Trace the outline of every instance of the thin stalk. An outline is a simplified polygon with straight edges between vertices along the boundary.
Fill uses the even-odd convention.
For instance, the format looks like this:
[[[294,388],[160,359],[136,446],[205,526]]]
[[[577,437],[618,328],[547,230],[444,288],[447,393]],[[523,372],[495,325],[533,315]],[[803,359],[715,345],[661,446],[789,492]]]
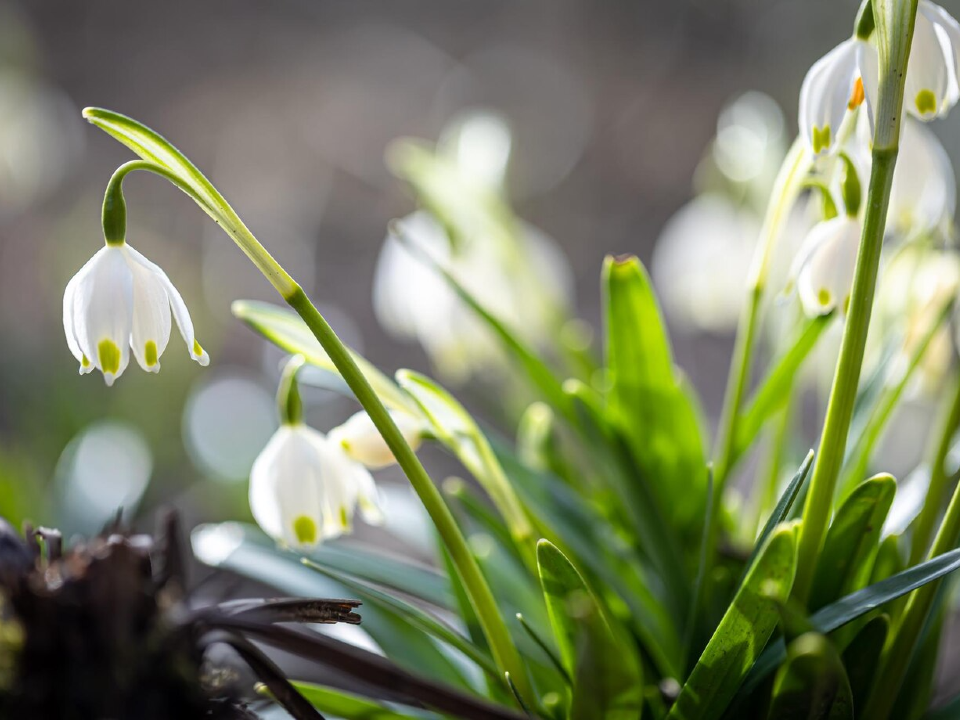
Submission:
[[[535,697],[527,672],[490,589],[463,535],[442,496],[346,347],[297,283],[273,258],[238,218],[224,228],[240,248],[274,286],[289,305],[298,313],[331,360],[388,445],[430,516],[448,551],[469,595],[498,667],[510,676],[520,693],[527,698]],[[121,166],[110,180],[104,202],[105,237],[117,237],[118,226],[125,223],[125,211],[121,218],[116,208],[123,205],[122,181],[129,172],[136,170],[150,171],[172,182],[194,199],[221,225],[227,220],[220,207],[211,211],[209,202],[199,196],[194,188],[168,169],[148,161],[132,161]]]
[[[735,460],[739,416],[750,375],[759,321],[759,315],[772,260],[774,248],[797,195],[802,188],[802,181],[809,167],[810,159],[804,141],[797,137],[785,158],[774,184],[753,262],[747,297],[741,313],[726,389],[718,437],[719,443],[715,465],[715,495],[720,498]],[[720,503],[715,503],[715,511],[719,511]]]
[[[806,603],[832,507],[833,497],[842,465],[860,376],[864,351],[873,305],[890,193],[898,151],[907,60],[912,39],[918,0],[877,10],[878,44],[880,51],[880,76],[872,164],[864,222],[847,319],[815,465],[805,506],[799,540],[797,573],[793,588],[793,596],[802,603]],[[895,18],[887,15],[894,11],[902,13]]]

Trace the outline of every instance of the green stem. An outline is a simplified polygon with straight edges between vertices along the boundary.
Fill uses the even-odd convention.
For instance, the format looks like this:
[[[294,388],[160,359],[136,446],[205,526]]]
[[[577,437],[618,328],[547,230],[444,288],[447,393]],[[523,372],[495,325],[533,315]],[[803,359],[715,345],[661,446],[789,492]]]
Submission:
[[[957,429],[960,425],[960,377],[956,382],[949,408],[945,415],[942,429],[931,466],[931,477],[924,504],[913,526],[909,561],[908,565],[914,565],[920,562],[926,554],[936,520],[939,515],[940,503],[946,485],[951,476],[947,472],[945,465]]]
[[[715,497],[720,498],[736,458],[737,428],[743,399],[749,379],[758,327],[759,314],[775,246],[810,163],[809,155],[801,138],[797,138],[785,158],[774,185],[762,228],[751,274],[748,295],[741,314],[726,389],[719,434],[719,449],[715,466]],[[714,509],[718,513],[721,503],[715,502]]]
[[[115,172],[109,183],[104,205],[105,225],[111,223],[109,232],[115,237],[122,227],[116,209],[122,202],[122,182],[125,176],[135,170],[150,171],[167,179],[189,195],[217,221],[299,315],[316,338],[381,434],[423,503],[444,543],[469,595],[499,669],[508,674],[522,696],[528,699],[535,698],[528,674],[490,589],[465,539],[440,493],[346,347],[300,287],[274,259],[239,219],[227,216],[220,207],[211,212],[208,202],[188,183],[169,170],[155,163],[143,160],[127,162]],[[214,197],[222,201],[218,193]]]
[[[794,597],[802,603],[806,602],[832,508],[834,493],[844,457],[849,428],[854,408],[878,275],[880,257],[894,170],[898,152],[906,65],[913,34],[917,0],[911,0],[895,9],[905,14],[894,18],[877,14],[881,62],[876,125],[865,216],[848,314],[816,461],[805,506],[799,540],[797,573],[793,588]]]

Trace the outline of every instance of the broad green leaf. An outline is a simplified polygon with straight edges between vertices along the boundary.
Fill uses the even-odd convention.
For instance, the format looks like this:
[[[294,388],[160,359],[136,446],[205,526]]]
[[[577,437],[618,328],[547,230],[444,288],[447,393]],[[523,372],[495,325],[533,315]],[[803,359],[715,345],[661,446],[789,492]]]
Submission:
[[[500,673],[489,653],[476,647],[471,641],[427,611],[403,599],[358,580],[347,573],[329,568],[305,558],[301,561],[308,567],[329,577],[347,589],[351,595],[360,598],[365,604],[387,608],[413,626],[458,650],[491,676],[498,679]]]
[[[896,490],[896,480],[887,473],[868,479],[859,485],[837,511],[828,531],[820,554],[812,588],[809,606],[813,611],[842,596],[846,595],[867,585],[878,550],[883,523],[893,501]]]
[[[777,526],[786,521],[797,497],[801,490],[808,475],[814,456],[814,451],[810,450],[794,476],[786,487],[773,511],[764,526],[745,565],[740,584],[755,561],[758,554],[764,546],[767,539]]]
[[[680,674],[680,641],[677,627],[671,620],[671,616],[650,588],[658,581],[649,577],[650,572],[642,566],[636,552],[625,543],[621,535],[597,509],[595,504],[588,502],[572,488],[548,473],[539,473],[520,463],[506,443],[491,435],[491,442],[500,461],[515,484],[540,533],[555,544],[582,569],[594,586],[603,591],[603,597],[612,613],[636,633],[663,677],[674,677]]]
[[[710,560],[709,552],[715,518],[713,507],[714,501],[714,489],[712,468],[708,476],[707,503],[705,510],[700,548],[698,559],[698,567],[685,625],[683,645],[685,652],[683,664],[684,671],[688,671],[688,665],[701,611],[700,602]]]
[[[302,597],[348,596],[348,590],[338,583],[323,577],[303,565],[296,554],[246,540],[233,523],[216,526],[201,526],[192,533],[192,541],[195,553],[201,561],[275,587],[285,594]],[[427,636],[391,607],[370,605],[363,608],[361,626],[380,647],[388,657],[407,669],[423,673],[428,671],[434,678],[463,689],[473,689],[460,668]],[[384,558],[384,565],[393,562]]]
[[[682,689],[668,716],[669,720],[711,720],[721,716],[778,624],[780,615],[778,606],[786,603],[792,588],[797,562],[797,534],[795,526],[781,526],[770,537],[747,576]]]
[[[569,720],[636,720],[642,711],[643,695],[641,668],[631,648],[618,641],[596,598],[568,559],[549,541],[541,540],[536,548],[543,592],[561,659],[574,681]]]
[[[499,463],[486,437],[466,410],[452,395],[435,382],[423,375],[409,370],[399,370],[396,375],[399,386],[408,394],[428,422],[431,431],[460,461],[482,486],[505,521],[521,555],[532,569],[534,563],[533,529],[522,503]]]
[[[345,572],[363,581],[394,590],[441,608],[450,609],[454,607],[454,600],[447,577],[426,566],[393,554],[363,548],[357,543],[346,541],[332,541],[313,549],[306,555],[312,561],[336,571]],[[231,522],[199,526],[190,534],[194,552],[201,562],[218,568],[226,563],[247,565],[255,573],[256,558],[269,557],[292,561],[298,566],[301,555],[279,549],[274,542],[253,525]],[[271,585],[273,576],[267,574],[271,568],[277,567],[283,570],[279,579],[288,583],[287,564],[266,562],[262,568],[262,581]],[[305,578],[311,586],[315,586],[318,577],[301,566],[294,576]]]
[[[919,564],[849,595],[819,610],[810,617],[810,622],[819,632],[827,634],[887,603],[940,578],[960,568],[960,548]],[[752,693],[784,659],[785,645],[779,641],[763,652],[737,696],[734,707]]]
[[[231,309],[235,316],[254,330],[285,351],[294,354],[302,354],[308,362],[338,376],[338,371],[311,331],[295,312],[270,303],[240,300],[233,303]],[[353,358],[384,404],[391,408],[408,412],[416,410],[409,399],[399,389],[396,384],[374,366],[356,353],[352,353]]]
[[[763,426],[773,413],[784,406],[795,382],[797,372],[824,332],[832,322],[833,316],[828,314],[809,321],[791,346],[774,364],[744,410],[737,424],[737,442],[732,461],[740,457],[750,446]]]
[[[774,684],[769,720],[854,720],[853,703],[850,686],[841,659],[829,639],[819,633],[811,632],[800,636],[789,645],[785,662],[778,671]]]
[[[338,717],[360,720],[438,720],[441,716],[434,713],[416,708],[404,708],[403,711],[394,710],[381,703],[336,689],[312,683],[293,681],[292,683],[305,699],[320,711]]]
[[[644,477],[653,489],[662,511],[684,525],[694,524],[701,518],[706,499],[705,451],[696,407],[674,367],[671,346],[649,276],[636,257],[619,258],[607,257],[604,263],[602,284],[605,292],[606,320],[606,360],[610,386],[607,398],[610,418],[627,441]]]
[[[936,610],[931,611],[930,618],[923,632],[924,636],[912,658],[900,692],[889,717],[899,720],[919,720],[929,706],[936,687],[936,674],[941,642],[944,637],[944,613]]]
[[[857,633],[841,655],[850,683],[855,715],[859,719],[858,708],[862,708],[866,701],[874,680],[877,663],[886,641],[890,625],[889,615],[879,614],[868,621]]]

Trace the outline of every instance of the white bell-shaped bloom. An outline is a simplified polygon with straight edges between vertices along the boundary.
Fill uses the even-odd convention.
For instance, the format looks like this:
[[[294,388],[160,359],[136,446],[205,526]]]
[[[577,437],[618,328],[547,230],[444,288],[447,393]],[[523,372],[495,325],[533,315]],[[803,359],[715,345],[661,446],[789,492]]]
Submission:
[[[343,424],[331,430],[328,434],[329,441],[339,445],[350,458],[371,469],[380,469],[396,463],[396,459],[367,412],[362,411],[353,415]],[[391,416],[407,443],[414,451],[421,445],[424,424],[410,413],[390,411]]]
[[[255,461],[250,474],[249,501],[253,516],[262,529],[279,543],[295,548],[311,548],[324,540],[350,532],[355,508],[359,506],[363,519],[370,524],[379,524],[383,519],[379,497],[373,478],[365,467],[347,457],[339,445],[332,442],[321,433],[301,423],[289,423],[281,426]]]
[[[815,155],[831,152],[837,148],[838,132],[847,112],[866,102],[868,114],[872,117],[878,78],[878,59],[876,49],[866,41],[856,38],[851,38],[841,43],[813,65],[808,72],[802,84],[799,103],[799,123],[800,133]]]
[[[960,24],[941,7],[927,0],[920,0],[905,82],[904,103],[906,109],[920,119],[928,120],[945,115],[960,97],[960,88],[958,84],[958,61],[960,57]]]
[[[557,317],[567,305],[572,294],[572,274],[566,259],[553,240],[529,225],[521,223],[514,243],[504,247],[482,234],[460,237],[455,248],[442,227],[428,212],[419,211],[398,221],[407,242],[445,268],[487,309],[516,332],[534,344],[547,343],[555,329]],[[474,373],[498,368],[503,362],[503,354],[484,322],[461,300],[443,277],[390,233],[386,239],[378,261],[374,283],[374,307],[381,325],[398,337],[416,339],[424,348],[439,372],[450,382],[461,382]]]
[[[109,387],[128,365],[131,348],[140,366],[150,372],[159,372],[159,359],[167,346],[171,329],[171,310],[192,358],[202,365],[209,365],[209,357],[196,340],[190,315],[179,293],[162,270],[126,243],[107,245],[96,253],[69,282],[65,290],[63,302],[63,325],[69,349],[80,364],[80,373],[85,374],[96,368],[100,370]]]
[[[842,215],[817,224],[809,232],[795,262],[796,287],[804,312],[811,317],[827,314],[838,307],[845,312],[853,282],[861,232],[860,222],[856,218]]]
[[[951,221],[955,212],[957,187],[953,168],[944,148],[933,132],[918,122],[909,120],[903,123],[897,164],[895,168],[887,221],[888,228],[902,234],[932,231]]]

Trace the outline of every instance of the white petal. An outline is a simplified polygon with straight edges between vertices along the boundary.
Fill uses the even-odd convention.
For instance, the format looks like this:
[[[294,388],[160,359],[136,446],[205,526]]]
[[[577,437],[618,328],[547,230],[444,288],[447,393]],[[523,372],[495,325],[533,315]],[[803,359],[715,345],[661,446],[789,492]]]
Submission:
[[[879,82],[879,60],[876,48],[871,44],[861,41],[858,45],[858,65],[861,76],[868,122],[869,134],[871,143],[875,126],[875,115],[878,102]]]
[[[76,339],[81,350],[95,367],[101,371],[108,386],[124,372],[129,360],[129,341],[132,323],[133,295],[132,276],[120,247],[106,246],[96,253],[91,262],[89,270],[78,283],[73,304]]]
[[[960,23],[942,7],[927,0],[921,0],[918,7],[918,18],[920,14],[933,23],[936,28],[945,56],[948,72],[949,89],[946,100],[946,108],[952,107],[960,98]]]
[[[858,64],[864,42],[854,39],[850,39],[841,43],[811,67],[802,84],[799,105],[799,125],[801,133],[811,149],[818,155],[834,148],[838,132],[845,115],[860,72]]]
[[[135,357],[142,368],[147,371],[158,372],[160,367],[159,360],[167,345],[171,331],[170,304],[165,287],[154,271],[132,256],[128,245],[125,249],[129,256],[128,262],[133,278],[133,307],[132,330],[130,341]]]
[[[856,220],[845,216],[841,216],[819,224],[812,229],[808,238],[812,238],[813,251],[801,270],[797,282],[798,293],[805,312],[811,316],[826,314],[838,306],[845,310],[852,285],[860,238],[860,226]]]
[[[77,334],[76,311],[79,288],[95,263],[97,256],[95,255],[72,277],[65,288],[63,300],[63,325],[68,347],[71,353],[80,364],[80,374],[87,374],[93,370],[94,366],[80,346]]]
[[[276,432],[255,462],[251,472],[249,494],[251,511],[256,521],[266,533],[278,541],[290,546],[304,548],[316,546],[323,538],[323,523],[322,510],[325,492],[322,482],[322,464],[311,435],[316,432],[302,425],[290,426],[285,425]]]
[[[939,32],[933,18],[927,11],[917,13],[914,35],[907,67],[904,95],[904,105],[910,113],[921,119],[927,120],[932,119],[946,112],[948,108],[947,101],[951,94],[950,73],[948,62],[953,66],[953,54],[946,37]]]
[[[191,357],[201,365],[205,366],[209,364],[209,356],[198,343],[195,337],[193,324],[186,306],[180,294],[162,269],[127,244],[129,255],[132,259],[151,271],[163,286],[168,297],[171,309],[179,330],[186,344]]]
[[[369,416],[366,412],[361,411],[355,414],[340,426],[331,430],[328,436],[330,441],[340,446],[352,460],[359,462],[369,468],[378,469],[394,464],[396,460],[392,452]],[[419,419],[408,413],[391,411],[391,416],[407,443],[416,451],[422,439],[423,424]]]

